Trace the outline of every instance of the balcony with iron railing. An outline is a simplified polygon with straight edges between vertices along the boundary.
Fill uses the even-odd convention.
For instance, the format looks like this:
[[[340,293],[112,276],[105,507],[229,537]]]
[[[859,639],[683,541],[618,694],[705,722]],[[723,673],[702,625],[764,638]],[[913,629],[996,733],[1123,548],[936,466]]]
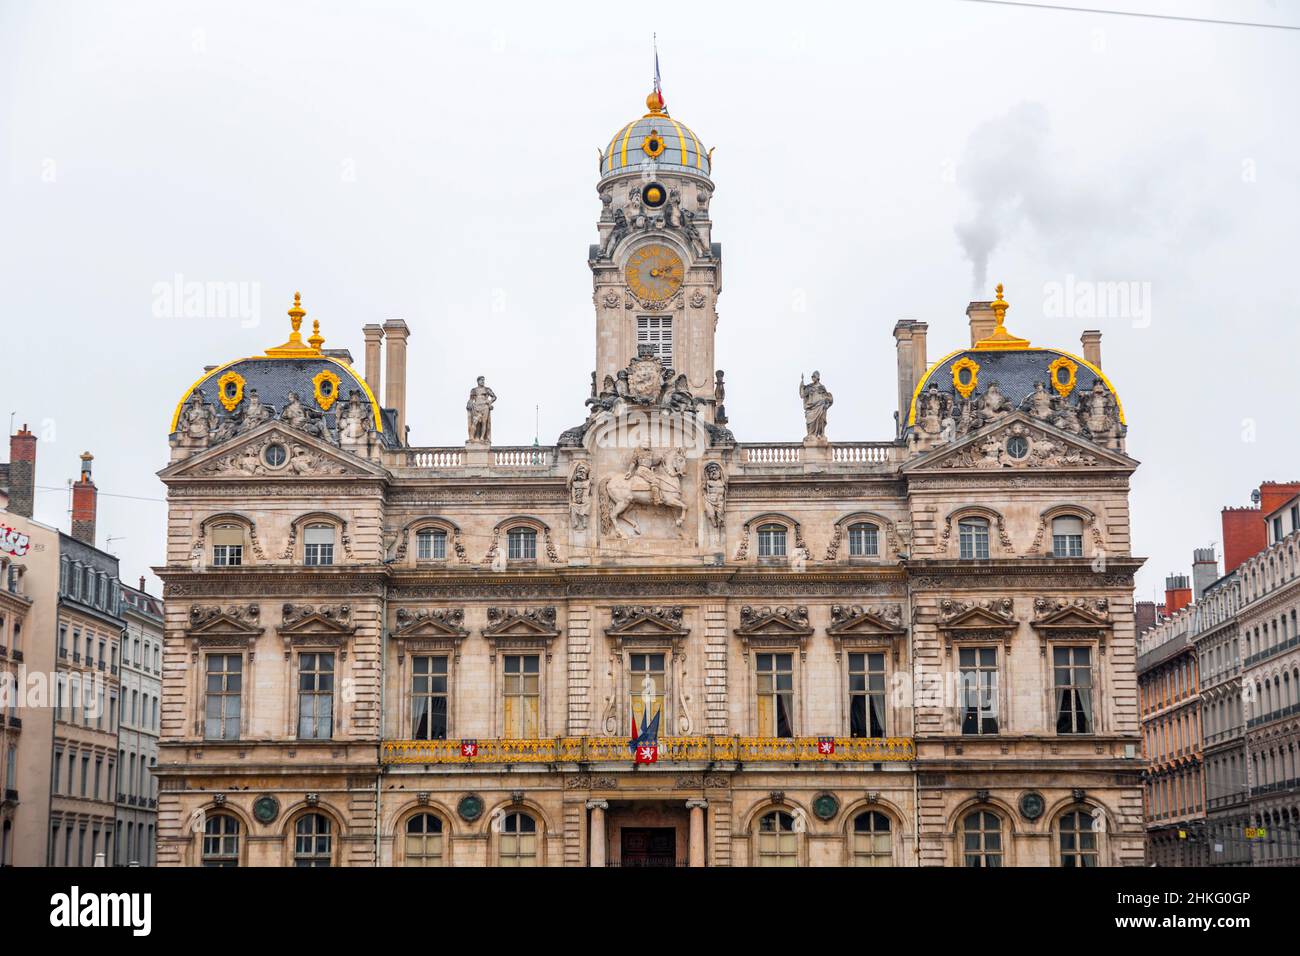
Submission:
[[[747,763],[766,762],[824,764],[907,762],[916,759],[913,738],[892,738],[695,736],[659,738],[657,758],[658,763]],[[607,762],[632,762],[634,754],[627,740],[619,737],[560,737],[525,739],[480,739],[473,741],[472,756],[465,740],[386,740],[382,746],[382,763],[390,765],[454,765],[577,764]]]

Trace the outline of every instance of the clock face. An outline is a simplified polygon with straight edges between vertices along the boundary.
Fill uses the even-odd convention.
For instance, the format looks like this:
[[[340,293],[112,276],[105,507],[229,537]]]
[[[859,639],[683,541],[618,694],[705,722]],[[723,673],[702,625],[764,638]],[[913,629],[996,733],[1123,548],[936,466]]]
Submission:
[[[626,268],[626,281],[629,288],[642,300],[659,302],[667,299],[679,289],[683,281],[684,273],[683,263],[675,252],[663,245],[647,245],[636,250],[629,259]]]

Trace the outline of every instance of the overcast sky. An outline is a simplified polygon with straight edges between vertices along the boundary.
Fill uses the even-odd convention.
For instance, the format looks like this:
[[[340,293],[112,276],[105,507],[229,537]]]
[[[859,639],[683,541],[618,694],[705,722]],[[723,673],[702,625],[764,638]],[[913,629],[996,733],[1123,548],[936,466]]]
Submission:
[[[595,241],[597,150],[643,109],[652,76],[651,31],[657,31],[668,110],[715,149],[714,237],[725,248],[717,359],[727,373],[729,418],[740,441],[796,441],[803,435],[798,376],[818,368],[835,397],[827,434],[835,441],[892,438],[895,388],[893,325],[900,317],[928,321],[931,360],[968,343],[965,304],[1005,282],[1012,332],[1077,353],[1082,328],[1103,329],[1103,363],[1128,413],[1128,452],[1141,461],[1132,492],[1134,553],[1149,557],[1137,594],[1148,598],[1171,570],[1188,570],[1191,548],[1219,542],[1222,505],[1245,505],[1259,480],[1300,478],[1295,436],[1300,271],[1296,264],[1300,201],[1300,31],[946,0],[840,5],[654,3],[639,4],[0,2],[0,301],[5,359],[0,408],[40,434],[37,518],[68,528],[67,484],[86,448],[96,455],[100,543],[119,555],[127,582],[163,560],[167,428],[175,404],[203,368],[283,342],[294,289],[332,347],[349,347],[361,364],[361,325],[400,316],[411,326],[407,412],[415,445],[463,443],[465,394],[481,373],[500,396],[492,430],[498,444],[532,442],[537,405],[543,444],[582,419],[595,349],[587,245]],[[156,286],[183,280],[244,283],[261,297],[257,318],[155,316]],[[1284,2],[1096,3],[1096,7],[1300,26],[1300,8]],[[1131,282],[1138,296],[1121,317],[1071,316],[1051,294],[1069,283]]]

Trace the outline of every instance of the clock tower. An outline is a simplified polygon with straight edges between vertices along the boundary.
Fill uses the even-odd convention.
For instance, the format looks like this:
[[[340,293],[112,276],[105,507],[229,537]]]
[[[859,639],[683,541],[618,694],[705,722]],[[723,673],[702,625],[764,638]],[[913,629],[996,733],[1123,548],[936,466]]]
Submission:
[[[628,366],[629,360],[648,349],[677,374],[683,374],[707,421],[714,422],[716,302],[721,290],[721,246],[712,242],[709,208],[712,191],[710,152],[695,133],[668,113],[662,93],[657,88],[646,99],[647,113],[619,128],[601,155],[598,191],[601,202],[598,243],[590,248],[596,316],[596,382],[598,389]]]

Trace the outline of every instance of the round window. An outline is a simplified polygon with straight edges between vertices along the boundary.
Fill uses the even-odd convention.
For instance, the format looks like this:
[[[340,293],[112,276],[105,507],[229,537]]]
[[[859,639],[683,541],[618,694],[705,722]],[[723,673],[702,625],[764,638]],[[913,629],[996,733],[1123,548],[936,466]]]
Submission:
[[[287,452],[284,446],[277,443],[272,443],[266,447],[264,454],[265,462],[272,467],[278,467],[284,464],[287,458]]]
[[[1024,436],[1013,436],[1007,440],[1006,450],[1009,456],[1015,459],[1022,459],[1028,454],[1029,448],[1029,442]]]
[[[971,383],[972,377],[971,369],[962,367],[958,372],[958,377],[960,384],[967,385]]]
[[[238,385],[233,381],[228,381],[223,389],[226,397],[234,399],[238,391]]]
[[[327,397],[331,395],[333,390],[333,385],[328,379],[324,379],[320,382],[319,389],[320,393],[323,397]]]

